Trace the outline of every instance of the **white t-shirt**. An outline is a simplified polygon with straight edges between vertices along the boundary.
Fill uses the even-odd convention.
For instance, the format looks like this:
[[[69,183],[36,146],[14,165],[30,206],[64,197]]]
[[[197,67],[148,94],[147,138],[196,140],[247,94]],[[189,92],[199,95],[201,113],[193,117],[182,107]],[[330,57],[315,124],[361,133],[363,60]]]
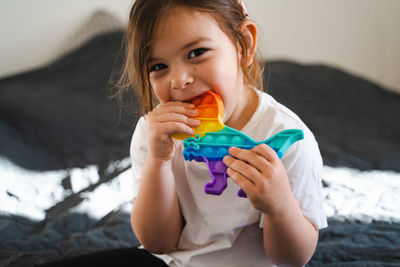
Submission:
[[[263,247],[262,218],[261,213],[253,208],[248,199],[238,197],[237,193],[240,188],[229,178],[227,187],[220,196],[206,194],[203,189],[204,184],[211,181],[205,162],[185,161],[182,154],[183,148],[182,141],[176,140],[177,149],[172,160],[177,193],[181,210],[186,222],[176,249],[167,255],[155,255],[161,258],[170,266],[230,266],[274,266],[265,253]],[[315,223],[318,228],[325,228],[327,224],[323,203],[321,179],[322,158],[316,141],[312,133],[299,118],[292,111],[280,104],[269,95],[258,90],[259,104],[255,113],[241,131],[256,141],[262,141],[285,129],[301,129],[304,133],[304,139],[297,142],[290,147],[281,159],[286,169],[289,178],[292,191],[304,215]],[[131,148],[132,167],[134,179],[134,193],[136,197],[140,181],[142,167],[146,154],[147,148],[145,119],[141,117],[138,122],[132,139]]]

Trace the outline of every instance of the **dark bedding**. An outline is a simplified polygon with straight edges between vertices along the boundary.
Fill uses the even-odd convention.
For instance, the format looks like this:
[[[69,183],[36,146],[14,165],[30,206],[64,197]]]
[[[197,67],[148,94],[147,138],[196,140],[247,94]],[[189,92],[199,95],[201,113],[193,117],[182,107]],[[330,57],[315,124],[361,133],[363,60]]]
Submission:
[[[391,170],[400,172],[400,143],[399,139],[400,133],[400,95],[390,92],[379,86],[364,79],[350,75],[338,69],[317,65],[301,65],[288,62],[273,62],[267,65],[266,74],[270,72],[270,77],[266,79],[268,92],[280,102],[292,109],[309,127],[316,136],[325,164],[331,166],[343,166],[355,168],[362,170]]]
[[[138,107],[130,112],[120,111],[115,101],[109,99],[107,91],[109,76],[114,65],[118,66],[117,54],[120,48],[122,33],[116,32],[96,37],[77,50],[48,66],[31,72],[0,80],[0,155],[24,168],[41,171],[63,169],[95,165],[99,167],[100,180],[75,193],[67,194],[63,200],[46,210],[46,218],[40,222],[14,214],[0,213],[0,266],[31,266],[35,264],[93,252],[139,245],[130,228],[128,214],[117,208],[99,220],[95,220],[86,214],[73,213],[69,210],[82,202],[85,194],[90,193],[102,184],[107,184],[126,169],[107,170],[108,163],[129,157],[129,143],[139,112]],[[328,66],[318,65],[303,65],[287,61],[276,61],[267,63],[265,73],[267,90],[271,95],[297,113],[314,133],[319,143],[325,166],[344,166],[363,170],[378,169],[400,172],[400,96],[366,80]],[[356,221],[340,221],[330,218],[329,227],[321,231],[318,246],[309,266],[400,266],[400,224],[375,221],[369,224]],[[69,177],[65,177],[62,184],[65,190],[71,189]],[[18,197],[7,191],[8,197]]]

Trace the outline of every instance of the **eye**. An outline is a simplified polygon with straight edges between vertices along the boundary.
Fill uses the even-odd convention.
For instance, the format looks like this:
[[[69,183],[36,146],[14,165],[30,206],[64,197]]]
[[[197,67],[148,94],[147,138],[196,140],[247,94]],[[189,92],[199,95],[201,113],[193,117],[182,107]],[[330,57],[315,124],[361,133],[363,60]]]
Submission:
[[[159,63],[161,64],[157,64],[153,65],[150,69],[150,72],[155,71],[159,71],[164,69],[168,67],[167,65],[163,64]]]
[[[190,52],[188,56],[189,60],[190,59],[200,56],[205,53],[208,49],[204,48],[197,48],[199,49],[195,49]]]

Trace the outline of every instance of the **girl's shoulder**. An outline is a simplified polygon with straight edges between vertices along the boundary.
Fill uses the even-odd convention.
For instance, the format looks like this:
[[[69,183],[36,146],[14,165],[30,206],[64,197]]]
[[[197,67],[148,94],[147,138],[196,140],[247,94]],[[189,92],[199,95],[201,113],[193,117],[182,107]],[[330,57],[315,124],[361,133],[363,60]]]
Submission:
[[[267,118],[274,119],[274,122],[280,124],[287,124],[287,126],[295,126],[300,127],[305,126],[304,123],[298,115],[289,108],[283,104],[279,102],[272,96],[265,92],[262,92],[261,95],[262,95],[260,104],[264,110]]]
[[[257,139],[261,139],[274,134],[280,131],[288,129],[300,129],[304,131],[309,131],[308,127],[305,124],[297,114],[284,105],[280,103],[267,93],[266,92],[258,91],[259,99],[258,107],[256,111],[253,115],[248,124],[241,130],[250,136],[252,136]]]

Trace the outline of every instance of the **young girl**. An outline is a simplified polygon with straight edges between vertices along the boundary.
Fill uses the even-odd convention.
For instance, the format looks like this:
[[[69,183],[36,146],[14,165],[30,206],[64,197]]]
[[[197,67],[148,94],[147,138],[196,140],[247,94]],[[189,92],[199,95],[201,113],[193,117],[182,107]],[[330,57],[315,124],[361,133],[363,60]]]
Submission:
[[[143,116],[138,120],[131,144],[132,166],[136,188],[131,215],[132,229],[145,250],[160,258],[169,266],[271,266],[278,265],[303,266],[309,261],[316,247],[319,229],[327,226],[322,200],[320,173],[322,162],[317,142],[310,131],[296,115],[263,91],[262,74],[257,53],[258,30],[256,24],[249,19],[242,3],[236,0],[136,0],[131,11],[127,34],[127,54],[122,80],[136,89],[142,103]],[[182,154],[183,146],[181,141],[171,138],[172,133],[194,134],[193,128],[199,125],[194,107],[189,101],[210,89],[220,96],[224,104],[224,124],[241,131],[257,141],[262,141],[282,130],[289,129],[303,129],[305,138],[290,147],[281,160],[268,145],[260,145],[251,150],[231,148],[223,161],[228,167],[228,186],[221,196],[206,195],[203,190],[203,185],[210,180],[207,168],[203,163],[185,161]],[[249,198],[240,198],[235,194],[241,187]]]

